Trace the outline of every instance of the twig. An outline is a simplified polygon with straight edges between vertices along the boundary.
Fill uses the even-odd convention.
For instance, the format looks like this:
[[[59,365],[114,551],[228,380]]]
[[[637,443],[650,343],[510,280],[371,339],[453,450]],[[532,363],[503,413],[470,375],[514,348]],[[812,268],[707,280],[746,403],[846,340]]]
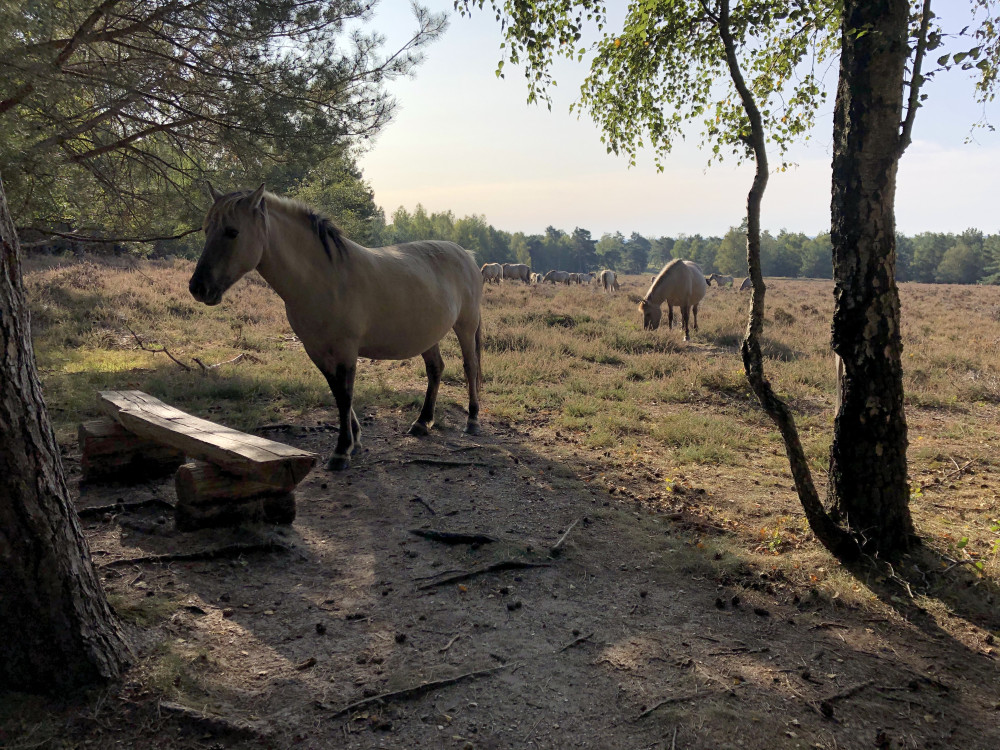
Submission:
[[[182,362],[172,355],[166,347],[162,347],[158,349],[149,347],[127,323],[123,323],[124,326],[135,339],[141,350],[153,353],[165,353],[169,358],[186,371],[191,371],[191,367]]]
[[[769,647],[752,648],[744,647],[736,647],[736,648],[720,650],[720,651],[709,652],[708,655],[712,656],[721,655],[754,654],[759,653],[765,653],[770,651]]]
[[[966,469],[978,459],[974,458],[968,461],[960,466],[952,458],[952,462],[958,467],[954,470],[945,475],[945,479],[951,478],[951,477],[956,475],[960,475],[965,472]]]
[[[253,552],[286,552],[292,549],[288,546],[271,541],[246,544],[240,543],[217,548],[185,553],[174,553],[155,555],[149,555],[111,561],[98,566],[100,569],[128,565],[152,563],[162,563],[182,561],[198,561],[234,557]]]
[[[835,622],[822,622],[817,624],[813,625],[809,628],[810,630],[819,629],[837,628],[842,629],[850,629],[850,626],[843,624]]]
[[[451,685],[466,680],[488,675],[509,668],[514,665],[508,664],[496,667],[466,672],[450,678],[422,682],[416,685],[362,699],[336,710],[329,718],[336,718],[373,703],[380,703],[387,700],[413,698],[435,689]],[[325,709],[330,708],[324,704],[318,703],[320,707]]]
[[[112,505],[90,506],[77,509],[77,515],[82,518],[93,516],[99,516],[109,513],[119,513],[133,510],[145,507],[153,506],[162,507],[166,509],[174,510],[174,505],[164,500],[156,498],[147,499],[130,503],[117,503]]]
[[[467,544],[487,544],[496,542],[499,540],[484,534],[455,532],[445,531],[430,529],[410,529],[411,534],[422,537],[429,540],[443,543],[448,545]]]
[[[438,649],[438,653],[443,653],[447,651],[461,636],[461,634],[457,634],[451,638],[442,648]]]
[[[526,744],[534,732],[537,727],[541,722],[545,716],[544,712],[532,726],[528,733],[524,737],[521,744]]]
[[[710,691],[700,692],[667,698],[660,701],[648,708],[637,716],[636,721],[644,718],[665,705],[680,703],[713,695],[721,694],[716,691]]]
[[[578,523],[581,520],[578,518],[572,522],[559,539],[549,550],[549,556],[557,556],[561,553],[561,549],[571,531]]]
[[[436,515],[436,512],[432,506],[420,496],[414,496],[411,500],[411,502],[417,502],[424,506],[432,515]]]
[[[594,633],[593,632],[579,637],[575,639],[571,642],[557,650],[555,653],[561,653],[586,641],[593,637]]]
[[[820,704],[825,703],[829,703],[833,701],[850,697],[875,684],[875,680],[871,679],[862,682],[839,692],[820,699]]]
[[[428,589],[452,583],[469,579],[476,576],[491,572],[506,570],[522,569],[544,567],[550,567],[550,563],[538,562],[531,562],[515,560],[504,560],[469,570],[459,572],[441,579],[423,584],[417,589]]]

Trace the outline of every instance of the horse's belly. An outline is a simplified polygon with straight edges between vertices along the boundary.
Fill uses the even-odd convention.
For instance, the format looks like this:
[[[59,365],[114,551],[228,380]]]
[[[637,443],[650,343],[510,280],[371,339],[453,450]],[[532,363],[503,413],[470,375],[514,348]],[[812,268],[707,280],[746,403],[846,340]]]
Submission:
[[[442,339],[452,327],[453,323],[429,328],[400,326],[390,331],[382,331],[375,335],[367,335],[359,347],[359,356],[374,359],[402,360],[417,356],[430,349]]]

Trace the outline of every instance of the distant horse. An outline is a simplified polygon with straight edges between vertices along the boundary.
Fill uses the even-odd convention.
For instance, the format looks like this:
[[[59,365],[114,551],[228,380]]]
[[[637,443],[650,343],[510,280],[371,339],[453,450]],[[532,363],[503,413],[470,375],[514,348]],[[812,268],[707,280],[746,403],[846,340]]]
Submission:
[[[500,284],[503,277],[503,270],[501,265],[497,263],[487,263],[480,267],[483,283],[494,283],[498,285]]]
[[[542,281],[544,282],[569,284],[570,282],[570,275],[568,272],[556,270],[550,270],[543,276]]]
[[[705,296],[707,289],[704,275],[700,267],[692,261],[673,259],[662,269],[639,304],[639,308],[643,314],[643,327],[647,330],[655,330],[659,326],[662,314],[661,305],[665,302],[668,306],[668,327],[672,328],[673,320],[673,305],[680,306],[685,341],[689,341],[689,311],[693,309],[694,315],[694,329],[698,330],[697,319],[698,304]]]
[[[536,273],[532,272],[529,278],[529,284],[538,284],[541,282],[542,278],[541,274]]]
[[[444,366],[438,342],[453,329],[461,347],[470,397],[466,433],[478,434],[479,392],[482,383],[481,368],[482,333],[480,311],[483,287],[480,271],[470,253],[452,242],[422,241],[375,249],[366,248],[346,238],[332,222],[314,213],[308,206],[266,192],[263,184],[256,190],[220,194],[209,186],[213,203],[204,220],[205,246],[188,286],[197,301],[214,306],[238,279],[255,268],[284,301],[289,322],[313,362],[327,379],[339,412],[340,431],[334,452],[327,465],[332,470],[348,468],[351,454],[360,448],[360,425],[352,407],[357,358],[407,359],[421,354],[426,365],[428,384],[422,408],[409,434],[426,435],[433,424],[434,408]]]
[[[752,289],[752,282],[750,277],[746,277],[743,281],[739,287],[739,291],[746,291]]]
[[[531,272],[530,267],[525,264],[507,263],[502,264],[503,274],[503,279],[513,279],[520,280],[526,284],[530,284],[530,276]]]
[[[598,277],[599,281],[605,292],[617,291],[620,287],[616,273],[610,269],[606,269],[601,271]]]
[[[707,279],[708,282],[715,281],[717,286],[724,287],[733,285],[734,281],[734,277],[732,276],[722,275],[718,273],[712,273]]]
[[[571,272],[569,274],[569,280],[571,284],[578,284],[582,283],[581,276],[579,273]]]

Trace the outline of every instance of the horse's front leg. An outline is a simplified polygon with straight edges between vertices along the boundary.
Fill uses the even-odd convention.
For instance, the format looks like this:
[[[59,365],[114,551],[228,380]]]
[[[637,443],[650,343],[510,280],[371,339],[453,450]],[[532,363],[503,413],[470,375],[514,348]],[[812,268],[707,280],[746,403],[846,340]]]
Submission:
[[[672,305],[668,304],[668,330],[672,330],[674,319],[674,317]]]
[[[434,409],[443,371],[444,363],[440,353],[439,345],[435,344],[432,348],[426,351],[421,355],[425,363],[428,382],[424,403],[417,419],[410,427],[409,434],[416,436],[426,436],[434,423]]]
[[[356,371],[356,361],[348,363],[337,363],[332,373],[323,370],[335,399],[339,414],[339,434],[334,452],[327,464],[328,469],[336,471],[348,468],[351,454],[360,447],[360,425],[352,408],[353,390]]]

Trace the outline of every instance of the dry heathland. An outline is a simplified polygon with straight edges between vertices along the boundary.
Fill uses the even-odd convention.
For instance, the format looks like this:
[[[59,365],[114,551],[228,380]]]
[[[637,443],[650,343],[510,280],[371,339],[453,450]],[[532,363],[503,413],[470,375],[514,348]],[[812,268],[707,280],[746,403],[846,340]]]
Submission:
[[[187,533],[173,529],[171,481],[79,488],[81,519],[109,595],[133,636],[137,662],[122,685],[59,703],[8,694],[0,700],[0,744],[6,747],[601,748],[996,748],[1000,743],[998,437],[1000,393],[1000,291],[995,287],[902,285],[913,513],[925,545],[895,567],[871,561],[847,571],[820,549],[803,521],[777,434],[749,394],[737,354],[748,299],[735,290],[711,288],[689,346],[676,331],[642,332],[631,295],[643,292],[649,277],[633,277],[613,296],[592,288],[506,285],[485,290],[485,434],[473,439],[461,433],[464,386],[456,342],[448,337],[438,428],[425,440],[405,435],[425,388],[421,362],[361,362],[356,396],[366,449],[343,475],[316,468],[297,491],[298,517],[290,527]],[[95,390],[135,387],[201,416],[324,453],[332,450],[336,420],[331,397],[287,325],[281,303],[258,277],[241,282],[219,308],[200,307],[186,294],[190,263],[34,262],[27,276],[38,360],[72,484],[80,475],[74,427],[96,414]],[[831,435],[834,374],[828,344],[832,302],[830,282],[771,280],[765,333],[769,376],[792,404],[820,485]]]

